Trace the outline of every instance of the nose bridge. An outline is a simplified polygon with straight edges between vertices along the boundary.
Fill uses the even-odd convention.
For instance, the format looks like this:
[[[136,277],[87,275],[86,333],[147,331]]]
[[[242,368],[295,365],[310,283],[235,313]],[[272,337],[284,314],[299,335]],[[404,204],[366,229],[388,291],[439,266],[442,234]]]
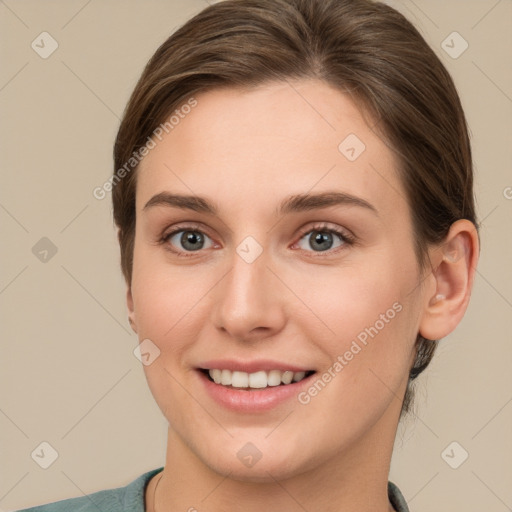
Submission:
[[[244,240],[233,253],[231,269],[223,281],[216,298],[216,309],[215,322],[218,327],[227,331],[234,337],[241,339],[251,336],[251,332],[258,328],[263,328],[267,331],[278,330],[283,320],[282,310],[275,276],[267,267],[270,263],[270,252],[255,244],[253,240]]]

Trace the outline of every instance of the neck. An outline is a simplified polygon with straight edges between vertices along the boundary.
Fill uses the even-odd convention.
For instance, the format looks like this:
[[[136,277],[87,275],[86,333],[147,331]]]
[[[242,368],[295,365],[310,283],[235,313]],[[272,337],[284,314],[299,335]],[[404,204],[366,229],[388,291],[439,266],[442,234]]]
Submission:
[[[233,512],[260,512],[264,510],[282,510],[288,512],[302,512],[306,510],[321,510],[325,512],[336,512],[356,509],[361,512],[393,512],[387,493],[387,484],[393,444],[398,420],[398,414],[386,414],[363,436],[346,450],[328,455],[316,464],[312,463],[307,471],[282,478],[275,478],[276,468],[268,468],[267,476],[259,481],[237,480],[229,470],[224,474],[209,467],[189,448],[171,427],[168,431],[167,455],[165,469],[154,478],[146,492],[147,510],[153,512],[167,512],[177,510],[193,511],[206,509],[210,512],[229,510]],[[157,482],[157,493],[153,496]]]

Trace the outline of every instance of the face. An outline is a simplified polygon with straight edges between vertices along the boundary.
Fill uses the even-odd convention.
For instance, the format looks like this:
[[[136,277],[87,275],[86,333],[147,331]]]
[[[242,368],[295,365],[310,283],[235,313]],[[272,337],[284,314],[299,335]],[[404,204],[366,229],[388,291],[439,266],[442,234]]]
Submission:
[[[132,283],[127,295],[131,319],[141,341],[148,340],[153,362],[143,367],[152,393],[167,420],[173,437],[193,459],[219,473],[253,481],[288,477],[320,466],[384,436],[392,441],[410,366],[426,296],[416,258],[410,212],[398,174],[396,157],[365,121],[350,97],[320,81],[305,80],[292,83],[274,83],[247,90],[223,89],[196,95],[197,105],[156,143],[139,167],[136,200],[137,215]],[[176,196],[197,196],[196,201]]]

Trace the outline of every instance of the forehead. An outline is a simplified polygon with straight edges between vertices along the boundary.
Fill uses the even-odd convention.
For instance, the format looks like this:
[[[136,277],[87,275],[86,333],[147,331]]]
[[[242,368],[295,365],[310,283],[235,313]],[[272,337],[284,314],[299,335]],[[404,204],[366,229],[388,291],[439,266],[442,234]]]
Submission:
[[[228,199],[235,206],[237,201],[253,208],[273,207],[285,195],[334,189],[358,196],[375,204],[382,210],[390,209],[390,205],[405,207],[405,193],[398,177],[396,157],[372,127],[372,120],[363,116],[351,97],[321,81],[303,80],[267,84],[251,89],[222,88],[195,95],[196,105],[179,113],[174,119],[175,123],[154,140],[156,144],[138,167],[137,210],[141,209],[151,196],[165,190],[209,196],[221,205]]]

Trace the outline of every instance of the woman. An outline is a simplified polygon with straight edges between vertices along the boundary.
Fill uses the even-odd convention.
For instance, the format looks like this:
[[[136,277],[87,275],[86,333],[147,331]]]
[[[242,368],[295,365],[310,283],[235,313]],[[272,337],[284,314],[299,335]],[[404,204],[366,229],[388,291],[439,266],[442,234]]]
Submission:
[[[471,151],[464,114],[451,77],[414,27],[400,14],[384,4],[361,0],[227,0],[204,9],[163,43],[147,65],[128,103],[115,143],[115,171],[108,185],[112,190],[130,322],[139,339],[141,358],[152,394],[169,423],[166,465],[142,475],[128,486],[26,510],[234,511],[309,510],[408,511],[407,505],[397,486],[387,480],[398,421],[411,408],[413,380],[429,365],[438,340],[450,333],[463,318],[469,299],[479,253],[474,205]]]

